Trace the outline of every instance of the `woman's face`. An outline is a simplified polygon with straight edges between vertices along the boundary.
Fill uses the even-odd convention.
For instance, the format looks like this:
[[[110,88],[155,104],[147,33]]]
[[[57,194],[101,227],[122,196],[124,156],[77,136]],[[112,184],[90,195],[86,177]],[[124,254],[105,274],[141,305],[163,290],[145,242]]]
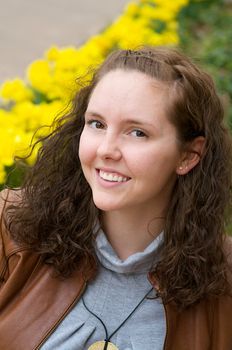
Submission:
[[[85,116],[85,124],[80,141],[79,156],[84,174],[92,190],[93,198],[96,206],[103,211],[133,209],[139,209],[140,215],[145,210],[155,210],[159,212],[167,207],[176,178],[176,170],[180,164],[181,154],[178,145],[176,128],[168,121],[164,108],[168,98],[167,88],[159,82],[140,72],[131,70],[127,71],[117,69],[106,74],[95,87],[90,99]]]

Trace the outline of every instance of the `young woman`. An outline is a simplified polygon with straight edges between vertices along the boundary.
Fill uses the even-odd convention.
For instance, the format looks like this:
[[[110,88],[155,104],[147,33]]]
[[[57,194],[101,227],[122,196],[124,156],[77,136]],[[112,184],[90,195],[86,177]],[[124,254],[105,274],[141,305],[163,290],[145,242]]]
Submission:
[[[231,318],[232,310],[230,257],[232,248],[230,240],[225,234],[225,213],[230,199],[231,179],[231,139],[223,123],[223,109],[211,78],[181,53],[171,49],[150,47],[137,50],[120,50],[112,53],[95,73],[91,82],[77,93],[70,113],[60,119],[54,132],[45,139],[36,161],[20,190],[6,190],[1,194],[2,207],[0,272],[1,276],[0,301],[0,349],[11,350],[53,349],[66,350],[161,350],[232,350]]]

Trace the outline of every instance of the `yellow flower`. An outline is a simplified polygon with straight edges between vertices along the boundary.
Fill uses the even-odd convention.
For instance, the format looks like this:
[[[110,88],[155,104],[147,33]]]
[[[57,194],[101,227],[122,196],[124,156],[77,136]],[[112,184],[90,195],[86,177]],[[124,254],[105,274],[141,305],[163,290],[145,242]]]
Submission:
[[[134,2],[130,2],[125,9],[125,15],[132,17],[134,17],[138,15],[140,15],[140,8],[138,3]]]
[[[51,63],[49,66],[49,62],[45,60],[37,60],[30,64],[27,70],[27,77],[32,87],[40,91],[45,94],[50,90],[50,86],[52,82],[52,67]]]
[[[0,162],[0,184],[3,184],[5,182],[6,178],[6,174],[4,168],[4,167]]]
[[[48,61],[56,61],[58,59],[59,55],[59,50],[60,52],[59,48],[55,47],[57,46],[53,46],[45,52],[45,56]]]
[[[30,100],[33,98],[33,94],[30,88],[28,88],[26,84],[21,79],[17,78],[15,79],[10,81],[10,80],[5,81],[1,87],[0,92],[1,97],[6,100],[12,100],[16,102],[20,102],[26,100]]]

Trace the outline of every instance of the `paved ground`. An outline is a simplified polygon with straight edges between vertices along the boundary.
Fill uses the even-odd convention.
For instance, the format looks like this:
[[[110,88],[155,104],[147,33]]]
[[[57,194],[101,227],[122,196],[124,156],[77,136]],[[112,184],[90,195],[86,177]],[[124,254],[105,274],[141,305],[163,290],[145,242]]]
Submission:
[[[97,33],[119,15],[129,0],[28,0],[0,0],[0,83],[8,78],[20,77],[24,76],[25,69],[30,62],[42,56],[44,51],[52,45],[55,44],[59,46],[78,45],[82,43],[92,35]]]

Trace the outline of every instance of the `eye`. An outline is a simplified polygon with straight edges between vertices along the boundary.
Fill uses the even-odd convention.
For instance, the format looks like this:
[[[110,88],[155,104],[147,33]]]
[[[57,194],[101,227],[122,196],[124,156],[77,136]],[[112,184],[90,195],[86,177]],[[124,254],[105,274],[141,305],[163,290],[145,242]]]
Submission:
[[[98,120],[88,120],[87,123],[91,128],[96,129],[102,129],[104,128],[104,124]]]
[[[131,134],[131,135],[139,138],[146,137],[148,136],[141,130],[137,129],[136,129],[132,131]]]

